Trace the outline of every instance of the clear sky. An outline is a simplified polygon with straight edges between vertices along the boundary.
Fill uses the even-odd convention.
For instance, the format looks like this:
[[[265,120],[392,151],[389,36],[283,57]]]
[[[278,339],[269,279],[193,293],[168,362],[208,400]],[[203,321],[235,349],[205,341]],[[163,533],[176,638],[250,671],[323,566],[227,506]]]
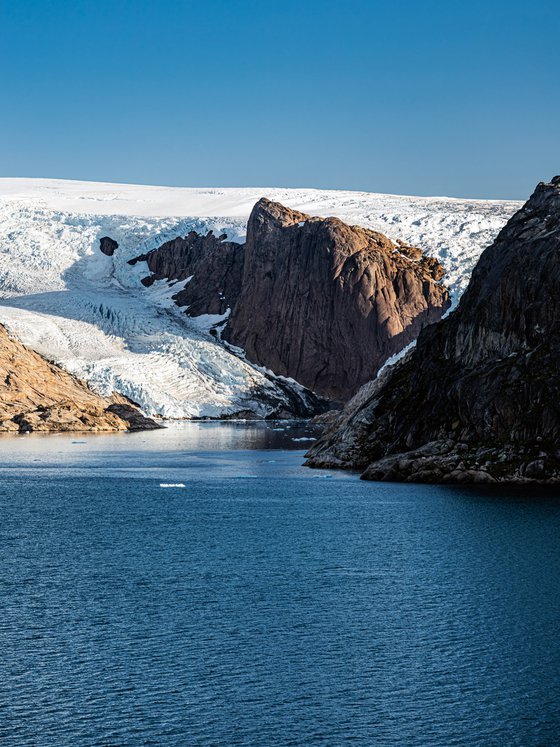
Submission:
[[[512,198],[525,198],[537,182],[560,172],[560,0],[486,0],[189,0],[0,0],[0,176],[39,176],[187,186],[307,186],[414,194]]]

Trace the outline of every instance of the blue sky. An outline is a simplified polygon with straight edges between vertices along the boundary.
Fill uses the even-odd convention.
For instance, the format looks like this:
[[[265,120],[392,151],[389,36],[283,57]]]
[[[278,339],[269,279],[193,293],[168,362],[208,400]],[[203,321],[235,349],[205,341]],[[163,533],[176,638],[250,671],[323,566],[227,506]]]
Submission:
[[[537,182],[560,171],[560,2],[544,0],[534,3],[510,1],[368,0],[233,1],[105,0],[0,0],[0,174],[4,176],[38,176],[191,186],[307,186],[418,194],[510,198],[525,198]]]

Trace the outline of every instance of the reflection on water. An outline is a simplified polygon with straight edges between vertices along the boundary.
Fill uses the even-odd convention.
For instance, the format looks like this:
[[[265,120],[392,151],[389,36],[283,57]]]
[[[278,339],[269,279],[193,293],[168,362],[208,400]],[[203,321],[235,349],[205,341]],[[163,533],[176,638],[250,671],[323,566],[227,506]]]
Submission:
[[[305,421],[169,421],[165,429],[143,432],[104,434],[97,433],[47,434],[42,433],[20,434],[0,434],[0,448],[3,453],[23,458],[33,452],[47,455],[76,450],[69,447],[87,446],[86,452],[112,451],[116,452],[139,451],[170,451],[184,450],[193,451],[250,450],[260,449],[307,450],[319,433],[319,429]]]

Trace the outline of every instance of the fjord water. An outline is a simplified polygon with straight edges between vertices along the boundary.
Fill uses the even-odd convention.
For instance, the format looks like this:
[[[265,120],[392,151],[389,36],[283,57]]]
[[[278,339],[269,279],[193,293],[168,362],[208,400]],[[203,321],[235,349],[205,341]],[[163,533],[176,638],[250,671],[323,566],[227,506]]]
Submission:
[[[106,436],[11,437],[0,440],[3,458],[0,467],[0,744],[12,746],[266,745],[551,745],[560,742],[560,501],[554,496],[445,487],[363,483],[355,475],[301,468],[306,428],[286,425],[193,423],[154,433]],[[161,488],[160,484],[184,484],[184,488]]]

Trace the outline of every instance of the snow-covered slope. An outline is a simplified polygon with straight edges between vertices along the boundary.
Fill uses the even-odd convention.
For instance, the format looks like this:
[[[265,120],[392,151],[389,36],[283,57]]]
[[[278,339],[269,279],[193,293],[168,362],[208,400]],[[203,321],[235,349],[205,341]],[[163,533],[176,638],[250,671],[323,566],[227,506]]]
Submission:
[[[262,402],[262,393],[278,398],[283,394],[267,374],[232,354],[208,333],[215,318],[188,319],[171,303],[170,296],[179,289],[160,281],[147,291],[138,281],[146,272],[141,264],[131,268],[126,261],[190,230],[214,230],[234,240],[243,240],[248,214],[258,198],[264,196],[313,215],[334,215],[348,222],[380,230],[391,238],[401,238],[436,255],[448,270],[447,281],[455,301],[459,298],[479,254],[521,203],[409,197],[350,192],[302,189],[198,189],[151,187],[40,179],[0,179],[0,320],[25,343],[91,383],[101,394],[116,389],[138,402],[150,413],[168,417],[217,416],[250,407],[263,416],[268,410]],[[99,238],[107,234],[119,242],[119,249],[112,258],[99,252]]]

